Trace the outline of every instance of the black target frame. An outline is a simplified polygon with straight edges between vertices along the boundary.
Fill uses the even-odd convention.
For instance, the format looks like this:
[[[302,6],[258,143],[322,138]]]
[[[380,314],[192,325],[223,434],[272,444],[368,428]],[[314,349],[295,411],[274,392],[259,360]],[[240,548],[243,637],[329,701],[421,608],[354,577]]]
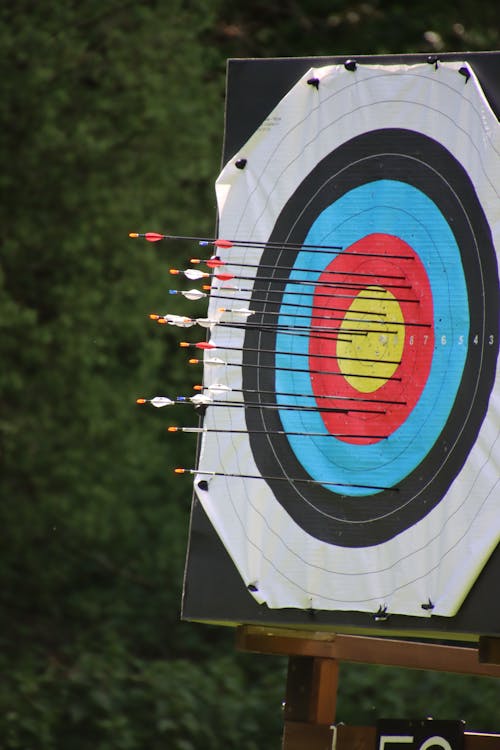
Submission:
[[[195,495],[192,507],[182,609],[183,619],[234,625],[245,623],[304,626],[347,632],[391,634],[459,641],[476,640],[481,634],[500,634],[500,601],[493,594],[500,576],[500,549],[492,554],[455,617],[419,618],[395,615],[386,620],[357,612],[313,612],[295,609],[271,609],[257,603],[249,593]],[[223,163],[236,153],[298,78],[311,67],[344,63],[346,58],[325,57],[269,60],[230,60],[228,64],[226,122]],[[492,109],[498,117],[500,112],[500,52],[487,53],[445,54],[440,57],[444,61],[464,60],[472,65]],[[471,309],[471,324],[485,324],[478,319],[486,314],[488,327],[495,330],[498,343],[498,298],[489,297],[483,310]],[[431,63],[425,55],[403,55],[399,56],[358,56],[358,63],[396,64]],[[483,368],[481,372],[485,382],[479,391],[476,415],[469,426],[469,435],[473,442],[486,407],[480,393],[490,393],[491,383],[486,382],[493,368]],[[297,206],[291,200],[277,222],[273,238],[281,239]],[[258,429],[280,429],[279,424],[269,424],[269,412],[251,409],[252,417]],[[476,363],[467,361],[458,397],[459,402],[466,398],[469,380],[477,370]],[[488,242],[479,205],[473,211],[476,236]],[[458,413],[454,409],[435,449],[442,450]],[[325,530],[311,529],[310,533],[335,542],[335,528],[331,525]],[[477,282],[478,268],[462,255],[467,265],[468,284]],[[455,453],[454,460],[459,469],[468,455],[467,442]],[[441,204],[444,215],[454,210],[449,199],[444,195],[431,197]],[[288,241],[300,241],[305,229],[298,226]],[[395,525],[394,534],[416,514],[408,516]],[[299,477],[304,470],[295,465],[289,474]],[[482,271],[488,273],[489,254],[485,253]],[[318,166],[307,179],[315,180],[322,165]],[[401,169],[401,164],[394,155],[394,170]],[[252,368],[248,368],[245,377],[252,379]],[[430,493],[428,505],[438,501]],[[287,510],[293,515],[293,497]],[[496,347],[490,354],[496,357],[499,352]],[[321,488],[318,488],[318,503],[321,503]],[[271,348],[267,339],[264,348]],[[248,387],[254,386],[247,380]]]

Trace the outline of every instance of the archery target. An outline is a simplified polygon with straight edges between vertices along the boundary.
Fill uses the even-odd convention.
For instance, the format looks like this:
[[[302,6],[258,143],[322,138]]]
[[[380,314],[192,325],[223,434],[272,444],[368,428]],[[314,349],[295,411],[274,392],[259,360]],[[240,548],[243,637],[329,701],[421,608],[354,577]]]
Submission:
[[[234,431],[202,441],[197,493],[245,581],[259,581],[255,597],[273,607],[372,610],[383,604],[395,612],[424,616],[422,602],[433,601],[434,613],[453,614],[500,536],[493,501],[498,481],[498,408],[495,379],[498,350],[498,284],[497,259],[499,148],[498,125],[473,75],[466,83],[458,64],[440,65],[437,71],[427,65],[359,67],[354,74],[337,65],[309,72],[290,92],[217,180],[221,236],[243,239],[230,253],[241,280],[237,294],[254,312],[251,327],[215,329],[211,339],[224,353],[223,364],[205,366],[205,382],[226,380],[245,408],[208,409],[204,424],[215,429],[222,424]],[[220,283],[211,310],[236,293]],[[207,481],[202,472],[215,467],[221,475]],[[244,170],[233,165],[240,157],[247,160]],[[263,247],[249,247],[248,240],[260,241]],[[318,89],[307,84],[313,75]],[[251,279],[248,266],[257,267]]]

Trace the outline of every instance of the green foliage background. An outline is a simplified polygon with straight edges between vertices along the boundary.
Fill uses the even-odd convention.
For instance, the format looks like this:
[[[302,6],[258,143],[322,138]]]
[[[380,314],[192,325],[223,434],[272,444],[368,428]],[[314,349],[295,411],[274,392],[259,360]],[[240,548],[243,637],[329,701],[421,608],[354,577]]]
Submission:
[[[169,266],[184,264],[192,248],[178,242],[158,247],[128,240],[127,232],[152,230],[211,236],[216,212],[213,187],[222,150],[225,58],[490,49],[499,46],[498,7],[494,0],[401,3],[381,0],[348,3],[343,0],[128,0],[56,0],[50,4],[18,0],[0,9],[2,127],[0,313],[0,677],[0,749],[193,750],[279,748],[285,661],[234,653],[232,631],[180,622],[179,612],[190,503],[190,485],[171,474],[175,465],[191,465],[196,447],[189,436],[167,436],[165,414],[141,411],[134,403],[136,396],[185,393],[200,375],[187,370],[175,336],[148,323],[148,312],[166,310]],[[463,718],[476,730],[499,730],[499,691],[497,681],[346,665],[342,673],[338,720],[368,724],[380,716],[426,716]]]

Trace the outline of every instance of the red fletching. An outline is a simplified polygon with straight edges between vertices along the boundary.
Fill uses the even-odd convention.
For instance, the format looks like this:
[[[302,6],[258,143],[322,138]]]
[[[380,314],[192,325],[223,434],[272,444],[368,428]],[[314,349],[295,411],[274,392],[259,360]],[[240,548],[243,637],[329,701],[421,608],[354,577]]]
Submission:
[[[161,240],[164,239],[164,235],[157,233],[152,232],[144,233],[144,237],[147,241],[152,242],[156,242]]]
[[[235,278],[235,276],[231,274],[226,274],[217,274],[215,275],[217,279],[224,281],[230,280]]]
[[[200,342],[195,344],[196,347],[200,349],[215,349],[216,347],[215,345],[209,342]]]
[[[233,247],[233,243],[231,241],[222,239],[218,239],[213,242],[213,244],[215,247],[228,249],[232,247]]]
[[[211,268],[214,268],[219,267],[225,265],[224,261],[223,261],[219,258],[213,257],[215,258],[211,258],[206,261],[206,265]]]

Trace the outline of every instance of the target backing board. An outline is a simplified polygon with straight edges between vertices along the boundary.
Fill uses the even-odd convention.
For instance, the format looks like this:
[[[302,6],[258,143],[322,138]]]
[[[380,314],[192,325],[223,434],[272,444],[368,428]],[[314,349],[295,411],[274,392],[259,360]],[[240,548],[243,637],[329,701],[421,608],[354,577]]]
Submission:
[[[400,632],[462,639],[500,631],[500,605],[496,594],[500,572],[500,394],[497,370],[499,331],[498,256],[500,244],[500,52],[466,55],[338,58],[229,61],[224,164],[216,185],[219,214],[218,237],[230,239],[233,246],[216,250],[234,279],[213,277],[207,316],[220,322],[209,331],[214,349],[205,352],[203,384],[215,401],[205,411],[197,464],[183,602],[184,618],[208,621],[310,625],[356,632]]]

